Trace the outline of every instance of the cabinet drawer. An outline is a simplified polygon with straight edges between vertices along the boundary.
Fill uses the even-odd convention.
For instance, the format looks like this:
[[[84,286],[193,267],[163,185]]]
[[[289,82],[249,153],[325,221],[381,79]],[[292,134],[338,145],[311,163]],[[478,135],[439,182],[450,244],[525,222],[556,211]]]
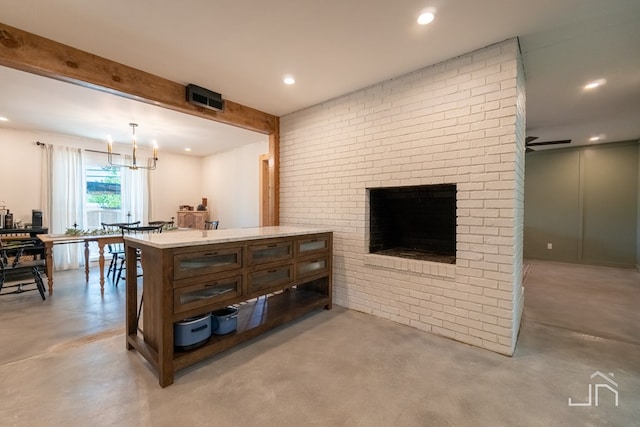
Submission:
[[[252,245],[248,246],[248,265],[256,265],[290,259],[293,257],[293,241],[282,241],[280,242],[271,242],[262,244]]]
[[[317,237],[296,240],[296,244],[297,256],[304,256],[327,251],[329,247],[329,236],[321,236]]]
[[[233,277],[215,280],[196,285],[174,289],[174,313],[178,313],[203,307],[210,304],[218,302],[222,302],[240,295],[242,288],[242,276],[235,276]]]
[[[275,267],[269,269],[259,270],[248,274],[248,289],[250,293],[282,285],[293,282],[293,265],[291,264]]]
[[[326,256],[300,262],[296,264],[296,279],[300,279],[318,274],[327,272],[329,264]]]
[[[174,280],[192,277],[234,269],[242,267],[242,248],[236,247],[237,248],[214,249],[198,252],[178,254],[174,255]]]

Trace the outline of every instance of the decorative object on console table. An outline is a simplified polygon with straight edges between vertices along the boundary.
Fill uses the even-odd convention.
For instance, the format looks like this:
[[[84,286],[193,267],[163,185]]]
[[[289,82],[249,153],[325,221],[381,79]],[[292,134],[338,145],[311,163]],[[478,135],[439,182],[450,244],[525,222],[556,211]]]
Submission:
[[[43,214],[42,210],[40,210],[32,209],[32,227],[37,228],[42,227],[43,223]]]
[[[6,205],[4,201],[0,201],[0,229],[4,229],[5,228],[4,224],[5,218],[5,216],[8,211],[6,207]]]
[[[177,211],[177,226],[180,228],[205,229],[205,221],[209,221],[209,215],[208,211]]]
[[[202,198],[202,203],[197,206],[197,210],[200,211],[206,211],[207,209],[207,198]]]
[[[7,212],[4,217],[4,228],[7,229],[13,229],[13,214],[7,208]]]

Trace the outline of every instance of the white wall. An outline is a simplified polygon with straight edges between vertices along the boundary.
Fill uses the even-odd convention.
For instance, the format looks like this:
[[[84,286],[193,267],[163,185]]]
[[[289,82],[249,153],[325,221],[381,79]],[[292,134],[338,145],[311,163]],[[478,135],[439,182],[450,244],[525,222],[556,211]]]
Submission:
[[[311,225],[334,229],[334,300],[337,304],[505,354],[513,354],[522,304],[521,290],[524,159],[524,84],[517,40],[511,39],[433,66],[404,75],[281,118],[280,171],[280,216],[282,225]],[[455,265],[368,254],[368,215],[367,188],[388,186],[442,184],[457,184],[457,252]]]
[[[31,222],[31,209],[41,209],[40,174],[41,166],[40,147],[36,146],[35,142],[39,137],[35,134],[0,129],[0,205],[5,204],[14,214],[14,220],[21,220],[25,222]]]
[[[268,136],[256,136],[261,140],[230,151],[220,153],[203,159],[203,181],[202,192],[208,199],[208,205],[210,213],[210,219],[220,221],[220,228],[252,227],[259,225],[259,156],[268,153]]]
[[[196,207],[201,203],[201,198],[205,197],[202,191],[202,159],[198,157],[159,152],[156,170],[150,173],[150,185],[151,193],[150,214],[151,220],[161,220],[168,221],[173,217],[177,222],[177,212],[180,205],[190,205]]]
[[[524,66],[519,48],[516,53],[517,57],[516,94],[515,105],[515,140],[516,148],[513,159],[515,163],[515,179],[513,183],[513,189],[509,184],[504,190],[513,190],[514,223],[513,236],[513,247],[511,253],[504,251],[507,255],[511,256],[512,265],[512,325],[512,342],[514,346],[517,341],[524,305],[524,290],[522,276],[524,269],[523,261],[524,243],[524,224],[525,150],[526,128],[526,102]]]

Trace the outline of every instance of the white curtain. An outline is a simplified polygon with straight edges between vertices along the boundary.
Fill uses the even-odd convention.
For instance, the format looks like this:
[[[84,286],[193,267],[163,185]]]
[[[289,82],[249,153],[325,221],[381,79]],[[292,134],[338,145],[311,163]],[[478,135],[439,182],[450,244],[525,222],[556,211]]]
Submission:
[[[140,224],[144,225],[148,224],[149,218],[149,171],[145,169],[132,170],[128,168],[122,168],[121,183],[121,193],[122,209],[124,217],[124,221],[130,220],[130,222],[140,221]],[[127,155],[124,158],[129,165],[132,161],[131,156]]]
[[[47,153],[48,166],[45,171],[48,175],[48,184],[45,188],[49,188],[49,202],[48,206],[49,222],[49,232],[53,234],[64,234],[68,228],[73,228],[75,223],[78,229],[82,229],[86,219],[86,213],[84,207],[85,180],[84,175],[84,164],[81,149],[68,147],[48,146]],[[53,252],[54,265],[58,270],[78,268],[84,264],[83,249],[82,244],[66,244],[57,246]]]

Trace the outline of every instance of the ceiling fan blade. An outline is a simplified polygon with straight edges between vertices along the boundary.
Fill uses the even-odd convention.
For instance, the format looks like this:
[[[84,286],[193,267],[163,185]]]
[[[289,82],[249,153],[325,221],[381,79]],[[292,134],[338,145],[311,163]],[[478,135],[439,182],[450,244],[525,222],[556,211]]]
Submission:
[[[539,146],[550,145],[563,144],[567,144],[571,142],[572,140],[568,139],[570,140],[557,140],[553,141],[535,142],[526,143],[525,145],[528,146]]]
[[[535,136],[527,136],[525,139],[525,143],[528,144],[532,142],[537,139],[539,138]]]

